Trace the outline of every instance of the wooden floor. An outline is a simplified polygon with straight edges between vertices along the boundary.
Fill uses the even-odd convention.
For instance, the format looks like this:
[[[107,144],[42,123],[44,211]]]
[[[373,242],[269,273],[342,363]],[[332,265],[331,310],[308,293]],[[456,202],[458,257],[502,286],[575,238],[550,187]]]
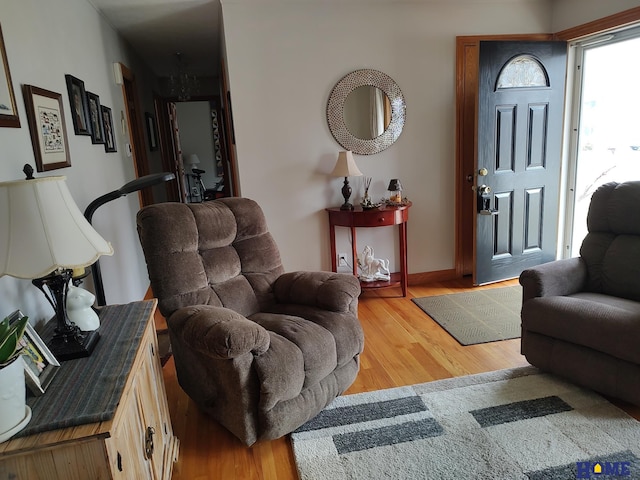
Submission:
[[[520,339],[469,346],[462,346],[416,306],[409,298],[454,293],[474,289],[468,279],[421,286],[410,286],[407,298],[399,297],[399,289],[389,289],[365,292],[360,298],[359,315],[365,334],[365,349],[361,359],[361,369],[355,383],[344,393],[349,394],[407,385],[451,377],[528,365],[519,352]],[[263,442],[247,448],[214,421],[204,416],[177,384],[173,359],[164,366],[164,375],[174,432],[181,441],[179,462],[174,467],[173,480],[211,480],[258,479],[297,480],[295,465],[288,437],[268,442]],[[640,420],[640,408],[618,403],[624,409]],[[516,280],[497,285],[514,285]],[[496,285],[475,288],[494,288]]]

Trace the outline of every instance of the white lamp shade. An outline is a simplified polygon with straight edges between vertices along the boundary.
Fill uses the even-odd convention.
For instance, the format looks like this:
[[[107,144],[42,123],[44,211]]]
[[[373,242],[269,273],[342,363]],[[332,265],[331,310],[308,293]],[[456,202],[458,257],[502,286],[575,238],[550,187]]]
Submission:
[[[102,255],[113,255],[112,246],[98,234],[84,217],[72,198],[65,181],[66,177],[58,176],[0,183],[0,276],[7,275],[19,278],[30,279],[43,277],[59,268],[81,268],[91,265]]]
[[[198,158],[197,154],[190,154],[188,158],[188,164],[192,165],[196,165],[200,163],[199,156]]]
[[[340,151],[338,157],[335,167],[331,174],[333,176],[339,177],[360,176],[364,175],[358,168],[356,164],[351,151]]]

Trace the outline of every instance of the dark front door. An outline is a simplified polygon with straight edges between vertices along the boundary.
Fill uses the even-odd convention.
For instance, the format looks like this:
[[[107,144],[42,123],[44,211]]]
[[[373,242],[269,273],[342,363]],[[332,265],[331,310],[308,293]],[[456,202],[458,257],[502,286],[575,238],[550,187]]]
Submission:
[[[482,41],[479,55],[478,130],[476,183],[477,209],[475,236],[476,267],[474,273],[474,284],[483,284],[516,277],[526,268],[556,259],[556,253],[561,151],[566,65],[566,42],[504,42]]]

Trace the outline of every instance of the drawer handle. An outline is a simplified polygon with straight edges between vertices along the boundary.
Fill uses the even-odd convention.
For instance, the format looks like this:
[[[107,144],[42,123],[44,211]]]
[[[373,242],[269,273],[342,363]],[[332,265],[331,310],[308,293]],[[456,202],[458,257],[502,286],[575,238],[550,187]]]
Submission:
[[[380,222],[384,222],[385,221],[384,217],[379,217],[378,221]]]
[[[145,450],[146,458],[150,460],[154,452],[154,443],[153,436],[155,432],[154,428],[149,426],[146,431],[145,446]]]

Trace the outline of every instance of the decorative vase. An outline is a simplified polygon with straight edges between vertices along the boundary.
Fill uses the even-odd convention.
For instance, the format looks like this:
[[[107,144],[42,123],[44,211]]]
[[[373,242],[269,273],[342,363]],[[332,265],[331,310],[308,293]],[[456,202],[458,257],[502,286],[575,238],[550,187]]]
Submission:
[[[25,427],[31,418],[31,410],[26,404],[26,390],[24,370],[24,362],[21,356],[19,355],[0,368],[0,442],[7,440]]]

